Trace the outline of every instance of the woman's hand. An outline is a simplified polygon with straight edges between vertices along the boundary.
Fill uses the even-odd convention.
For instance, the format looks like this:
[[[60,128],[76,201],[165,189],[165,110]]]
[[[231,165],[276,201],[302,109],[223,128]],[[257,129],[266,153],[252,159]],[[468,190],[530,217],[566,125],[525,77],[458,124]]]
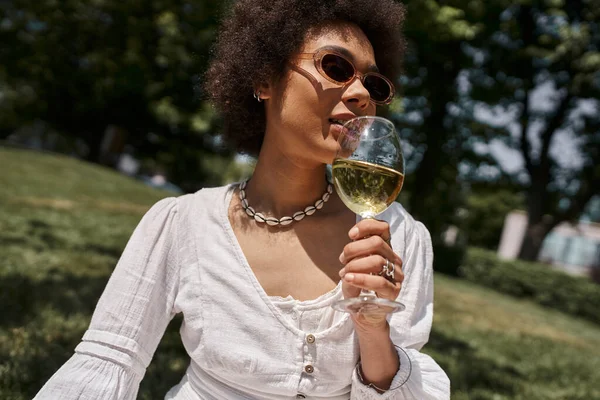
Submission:
[[[390,245],[390,230],[387,222],[373,219],[363,219],[349,231],[349,236],[353,241],[345,246],[340,256],[340,261],[344,266],[340,273],[343,282],[342,287],[344,298],[358,297],[361,289],[371,290],[375,291],[378,297],[394,301],[399,294],[404,276],[402,272],[402,260],[393,250]],[[387,330],[386,314],[382,313],[375,313],[371,314],[351,314],[357,330],[370,332],[382,330]],[[383,276],[379,276],[388,260],[395,265],[394,281],[392,282]]]

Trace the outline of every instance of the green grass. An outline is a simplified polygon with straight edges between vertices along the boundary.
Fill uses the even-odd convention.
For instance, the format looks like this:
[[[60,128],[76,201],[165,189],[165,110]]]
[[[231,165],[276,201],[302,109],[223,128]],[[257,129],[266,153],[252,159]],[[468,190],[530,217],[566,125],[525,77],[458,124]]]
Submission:
[[[29,400],[71,354],[86,328],[96,302],[133,228],[150,205],[169,194],[152,189],[109,170],[64,157],[19,150],[0,148],[0,163],[3,167],[0,184],[0,400]],[[438,275],[436,279],[436,295],[434,328],[425,351],[433,356],[449,374],[453,385],[453,400],[553,399],[560,400],[600,400],[600,326],[463,281]],[[181,345],[178,333],[180,318],[169,326],[140,389],[139,399],[158,399],[181,378],[189,361]]]
[[[588,321],[572,317],[536,304],[507,296],[459,279],[438,275],[436,279],[434,325],[430,341],[425,350],[441,364],[451,377],[453,388],[453,399],[493,399],[538,400],[546,399],[567,400],[600,399],[600,340],[600,327]]]

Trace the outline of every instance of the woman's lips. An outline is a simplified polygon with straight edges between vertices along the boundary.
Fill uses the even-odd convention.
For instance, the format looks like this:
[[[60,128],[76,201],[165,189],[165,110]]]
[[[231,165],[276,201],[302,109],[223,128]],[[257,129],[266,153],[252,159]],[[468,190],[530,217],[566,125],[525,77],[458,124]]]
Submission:
[[[342,134],[348,131],[347,130],[343,125],[342,125],[338,123],[330,123],[330,129],[335,140],[337,141]]]

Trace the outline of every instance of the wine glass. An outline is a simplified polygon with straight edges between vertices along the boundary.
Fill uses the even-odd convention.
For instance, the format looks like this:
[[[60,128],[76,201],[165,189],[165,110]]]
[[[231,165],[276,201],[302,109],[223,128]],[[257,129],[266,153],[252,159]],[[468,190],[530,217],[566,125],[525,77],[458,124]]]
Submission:
[[[404,158],[401,144],[392,122],[384,118],[371,116],[352,118],[342,126],[338,142],[338,148],[332,166],[332,177],[337,194],[348,208],[363,218],[372,218],[384,211],[395,201],[402,188],[404,177]],[[354,313],[382,313],[386,314],[403,310],[405,306],[401,303],[380,298],[372,291],[362,290],[358,297],[337,301],[332,305],[336,310]]]

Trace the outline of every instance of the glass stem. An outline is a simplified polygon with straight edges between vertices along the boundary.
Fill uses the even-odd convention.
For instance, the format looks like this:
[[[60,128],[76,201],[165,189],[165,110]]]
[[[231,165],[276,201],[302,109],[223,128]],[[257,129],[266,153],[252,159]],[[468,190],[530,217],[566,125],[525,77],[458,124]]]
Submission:
[[[360,296],[363,297],[377,297],[377,295],[375,291],[374,290],[362,289],[361,288]],[[364,219],[374,219],[374,215],[368,214],[367,214],[363,216],[362,215],[360,216]]]

